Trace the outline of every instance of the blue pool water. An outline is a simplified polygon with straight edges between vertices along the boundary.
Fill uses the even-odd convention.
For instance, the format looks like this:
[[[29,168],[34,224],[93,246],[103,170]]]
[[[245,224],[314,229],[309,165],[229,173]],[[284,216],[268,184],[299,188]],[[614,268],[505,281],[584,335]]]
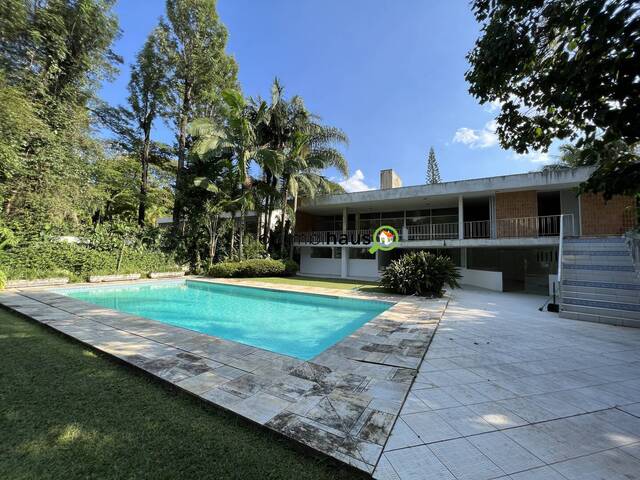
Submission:
[[[127,313],[141,316],[168,324],[227,339],[306,360],[310,359],[356,330],[365,323],[389,308],[391,303],[277,291],[264,289],[216,284],[188,280],[177,282],[150,283],[137,285],[69,289],[59,290],[61,294],[94,304]]]

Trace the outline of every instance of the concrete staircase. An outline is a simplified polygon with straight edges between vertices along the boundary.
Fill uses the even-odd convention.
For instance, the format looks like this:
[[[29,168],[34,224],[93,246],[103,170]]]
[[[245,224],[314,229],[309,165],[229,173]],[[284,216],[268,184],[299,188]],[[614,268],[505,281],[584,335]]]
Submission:
[[[623,237],[579,237],[564,239],[562,261],[562,278],[560,308],[560,317],[623,326],[640,327],[640,276],[634,267],[630,250]]]

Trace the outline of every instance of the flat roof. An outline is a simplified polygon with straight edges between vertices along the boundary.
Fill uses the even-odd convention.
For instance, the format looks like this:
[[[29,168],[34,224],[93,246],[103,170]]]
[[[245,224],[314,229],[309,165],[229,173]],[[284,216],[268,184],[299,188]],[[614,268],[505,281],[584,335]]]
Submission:
[[[485,196],[492,193],[525,190],[555,190],[575,187],[588,179],[594,167],[580,167],[576,168],[551,169],[543,171],[481,178],[412,186],[338,194],[316,196],[312,199],[302,199],[300,210],[312,213],[328,213],[345,207],[357,209],[361,211],[374,210],[391,210],[407,208],[418,209],[448,205],[460,195],[464,194],[465,198]]]

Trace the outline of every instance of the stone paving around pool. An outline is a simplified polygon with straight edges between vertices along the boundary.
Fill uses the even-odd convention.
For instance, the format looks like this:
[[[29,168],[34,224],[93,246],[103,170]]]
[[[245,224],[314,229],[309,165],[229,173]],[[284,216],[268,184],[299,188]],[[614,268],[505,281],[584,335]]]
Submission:
[[[374,478],[384,480],[640,480],[640,329],[569,320],[552,313],[537,311],[546,298],[530,295],[492,292],[465,288],[454,292],[376,469]]]
[[[373,473],[447,303],[447,299],[429,299],[289,285],[277,285],[244,280],[226,280],[222,283],[393,302],[392,307],[310,361],[302,360],[86,303],[45,289],[16,290],[0,293],[0,304],[93,347],[116,357],[201,398],[278,432],[321,452],[369,473]]]

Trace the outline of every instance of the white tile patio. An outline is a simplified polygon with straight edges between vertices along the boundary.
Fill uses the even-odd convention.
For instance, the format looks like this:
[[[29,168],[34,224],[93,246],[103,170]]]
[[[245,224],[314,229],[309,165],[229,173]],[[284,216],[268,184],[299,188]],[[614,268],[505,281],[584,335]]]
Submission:
[[[514,480],[640,479],[640,329],[635,329],[561,319],[557,315],[536,310],[545,300],[541,297],[465,289],[455,291],[434,338],[374,474],[376,479],[411,480],[465,479],[478,480],[497,478]]]

